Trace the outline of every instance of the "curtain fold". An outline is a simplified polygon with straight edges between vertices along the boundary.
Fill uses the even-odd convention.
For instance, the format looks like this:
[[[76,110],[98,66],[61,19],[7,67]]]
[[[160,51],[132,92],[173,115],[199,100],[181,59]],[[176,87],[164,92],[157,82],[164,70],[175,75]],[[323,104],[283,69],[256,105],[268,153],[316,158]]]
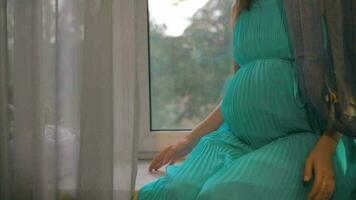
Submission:
[[[9,133],[8,98],[8,83],[7,79],[8,71],[8,57],[7,48],[8,50],[7,41],[7,5],[6,1],[0,1],[0,137],[0,172],[1,176],[0,181],[0,199],[9,199],[9,187],[8,185],[10,177],[9,164],[9,142],[8,144],[10,134]]]
[[[137,171],[137,148],[131,148],[138,146],[138,121],[140,112],[138,94],[136,49],[141,47],[137,46],[137,35],[135,34],[137,30],[135,10],[137,1],[127,0],[114,0],[112,8],[113,16],[113,53],[114,57],[113,61],[114,71],[114,117],[116,120],[114,124],[114,199],[130,199],[131,193],[135,188],[135,183]],[[125,175],[122,171],[132,175],[130,176]]]
[[[41,137],[41,132],[39,128],[40,124],[38,102],[38,83],[39,51],[39,36],[40,24],[36,23],[40,18],[41,13],[38,5],[39,1],[14,1],[14,54],[15,56],[13,68],[14,72],[13,76],[14,82],[14,104],[15,108],[14,115],[14,132],[12,136],[12,148],[13,174],[12,187],[14,199],[24,199],[30,197],[37,199],[44,199],[46,190],[42,190],[43,182],[43,173],[39,172],[43,170],[41,164],[43,156],[43,151],[41,151],[43,142],[43,137]]]
[[[112,56],[112,16],[111,11],[112,5],[111,1],[106,1],[88,0],[86,3],[86,10],[84,32],[84,53],[82,79],[81,118],[80,126],[81,126],[79,177],[79,199],[88,200],[97,200],[95,199],[110,200],[113,196],[113,99],[113,79]]]
[[[136,172],[137,146],[137,120],[139,112],[137,94],[135,31],[135,1],[127,0],[2,0],[0,4],[0,138],[1,151],[0,155],[1,199],[22,200],[109,200],[114,199],[123,200],[130,199],[134,188]]]

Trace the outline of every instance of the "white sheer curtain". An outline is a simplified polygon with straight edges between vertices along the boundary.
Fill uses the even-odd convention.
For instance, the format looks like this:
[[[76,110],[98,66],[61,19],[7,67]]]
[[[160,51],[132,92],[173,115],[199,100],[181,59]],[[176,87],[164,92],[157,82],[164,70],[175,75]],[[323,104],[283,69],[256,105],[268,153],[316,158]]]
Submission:
[[[1,199],[22,200],[32,200],[71,199],[92,200],[130,199],[134,186],[136,173],[137,119],[138,113],[135,53],[135,34],[134,1],[125,0],[1,0],[0,7],[0,140],[1,149],[0,160]]]
[[[0,178],[0,199],[9,199],[9,185],[10,173],[9,169],[10,165],[9,158],[9,134],[9,124],[8,99],[9,101],[8,94],[8,76],[9,68],[7,45],[7,14],[6,10],[7,6],[6,1],[0,1]]]

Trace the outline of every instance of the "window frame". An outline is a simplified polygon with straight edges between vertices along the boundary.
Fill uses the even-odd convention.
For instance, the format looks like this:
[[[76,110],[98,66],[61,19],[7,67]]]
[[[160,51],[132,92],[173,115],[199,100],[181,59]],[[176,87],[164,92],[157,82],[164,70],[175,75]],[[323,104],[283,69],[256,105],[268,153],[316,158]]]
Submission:
[[[139,118],[139,158],[144,159],[148,159],[153,158],[153,156],[163,149],[171,144],[173,144],[186,135],[189,134],[190,130],[151,130],[150,88],[149,55],[149,18],[148,0],[137,0],[136,9],[137,13],[136,18],[136,26],[137,56],[137,63],[138,75],[137,73],[138,84],[140,113]]]

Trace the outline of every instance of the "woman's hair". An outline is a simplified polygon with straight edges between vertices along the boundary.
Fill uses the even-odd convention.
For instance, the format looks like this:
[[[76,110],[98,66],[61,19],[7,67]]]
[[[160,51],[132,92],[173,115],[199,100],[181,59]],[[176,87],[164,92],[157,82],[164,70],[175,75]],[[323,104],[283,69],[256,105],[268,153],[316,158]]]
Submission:
[[[233,26],[235,25],[238,18],[240,14],[243,10],[248,10],[250,7],[252,0],[234,0],[233,7],[232,5],[232,10],[231,25]]]

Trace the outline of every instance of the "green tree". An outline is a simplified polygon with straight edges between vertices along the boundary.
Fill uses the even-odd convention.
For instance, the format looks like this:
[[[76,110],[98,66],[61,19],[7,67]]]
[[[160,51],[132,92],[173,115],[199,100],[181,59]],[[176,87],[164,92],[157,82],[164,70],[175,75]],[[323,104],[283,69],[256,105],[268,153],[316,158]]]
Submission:
[[[231,70],[232,44],[232,30],[230,26],[230,11],[233,0],[209,0],[205,6],[200,9],[192,16],[190,25],[186,29],[183,34],[177,37],[168,36],[164,34],[166,27],[163,25],[159,25],[150,19],[150,68],[152,127],[154,129],[174,129],[191,128],[208,114],[216,105],[223,94],[222,89],[223,85]]]

